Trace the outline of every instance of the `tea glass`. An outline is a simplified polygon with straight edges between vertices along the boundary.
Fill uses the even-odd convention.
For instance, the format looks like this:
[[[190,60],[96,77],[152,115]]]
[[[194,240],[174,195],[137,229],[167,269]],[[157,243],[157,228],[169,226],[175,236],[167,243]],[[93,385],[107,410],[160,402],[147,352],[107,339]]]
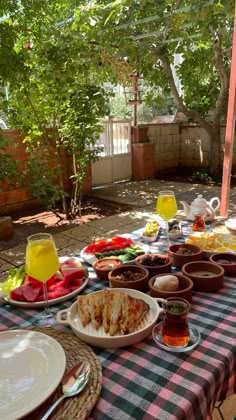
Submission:
[[[188,321],[187,320],[187,315],[190,309],[190,305],[188,301],[183,298],[178,298],[172,297],[164,300],[162,304],[163,311],[164,315],[164,319],[162,329],[162,337],[163,341],[167,346],[171,347],[180,348],[185,347],[188,345],[190,337]]]

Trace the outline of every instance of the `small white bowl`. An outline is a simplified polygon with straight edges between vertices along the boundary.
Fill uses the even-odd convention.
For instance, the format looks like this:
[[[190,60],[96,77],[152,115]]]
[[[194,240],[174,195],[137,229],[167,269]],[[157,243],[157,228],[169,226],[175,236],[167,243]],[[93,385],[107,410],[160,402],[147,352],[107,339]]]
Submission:
[[[155,234],[151,236],[147,236],[144,234],[145,230],[150,223],[151,223],[153,222],[148,222],[143,230],[142,237],[142,241],[145,242],[152,243],[150,242],[155,242],[157,239],[157,237],[159,233],[160,229],[160,225],[158,223],[158,227],[157,230]]]

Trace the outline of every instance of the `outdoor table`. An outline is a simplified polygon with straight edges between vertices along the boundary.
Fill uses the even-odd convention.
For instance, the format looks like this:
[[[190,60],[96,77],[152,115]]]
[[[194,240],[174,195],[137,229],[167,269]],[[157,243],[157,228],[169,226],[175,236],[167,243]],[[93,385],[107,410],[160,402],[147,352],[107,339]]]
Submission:
[[[199,330],[201,335],[201,340],[199,345],[191,351],[182,353],[174,353],[163,350],[155,343],[151,335],[143,341],[129,347],[117,349],[107,349],[93,348],[102,366],[103,372],[102,392],[98,401],[89,418],[94,420],[101,419],[114,419],[119,420],[138,419],[179,420],[186,419],[205,420],[210,418],[216,402],[223,400],[236,392],[236,278],[225,276],[224,287],[215,293],[207,293],[193,292],[193,298],[188,318],[189,322]],[[0,330],[15,327],[27,327],[32,325],[32,320],[38,311],[31,309],[25,309],[11,306],[2,301],[0,305],[1,311],[1,317]],[[89,284],[82,293],[85,294],[96,291],[108,286],[107,282],[97,279],[91,267],[89,267]],[[166,247],[163,233],[160,241],[154,244],[152,248],[165,253]],[[72,305],[74,299],[60,304],[55,307],[58,311]],[[62,330],[71,333],[70,328],[60,326]],[[128,237],[138,238],[138,231]],[[187,234],[188,224],[185,224],[183,233]],[[184,236],[177,241],[184,241]]]

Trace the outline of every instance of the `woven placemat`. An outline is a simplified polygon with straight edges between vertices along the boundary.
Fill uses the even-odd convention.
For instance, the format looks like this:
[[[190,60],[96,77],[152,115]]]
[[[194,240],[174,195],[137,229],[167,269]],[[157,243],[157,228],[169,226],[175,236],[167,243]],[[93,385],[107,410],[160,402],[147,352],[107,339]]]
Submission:
[[[87,418],[98,401],[102,387],[102,368],[95,354],[92,349],[77,337],[68,333],[49,328],[29,327],[24,330],[31,330],[40,332],[50,336],[59,342],[65,351],[66,359],[66,373],[80,360],[86,359],[90,362],[91,370],[88,384],[81,393],[77,396],[64,399],[51,415],[50,418],[55,420],[64,419],[78,419],[82,420]],[[38,408],[23,419],[25,420],[38,420],[44,415],[47,410],[62,394],[62,386],[60,383],[59,385],[52,395]]]

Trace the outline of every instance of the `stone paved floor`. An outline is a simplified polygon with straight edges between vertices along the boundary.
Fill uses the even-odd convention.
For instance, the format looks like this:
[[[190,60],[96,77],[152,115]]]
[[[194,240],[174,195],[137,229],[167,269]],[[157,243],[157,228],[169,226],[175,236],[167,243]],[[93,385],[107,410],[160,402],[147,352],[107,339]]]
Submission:
[[[70,256],[78,254],[88,244],[99,237],[110,237],[122,233],[128,233],[143,227],[147,221],[151,219],[155,213],[155,203],[157,194],[159,190],[168,189],[173,189],[176,195],[178,206],[178,218],[184,217],[180,201],[184,200],[190,203],[199,193],[208,200],[215,196],[220,197],[221,191],[220,187],[215,187],[196,184],[185,184],[177,182],[168,182],[157,180],[149,180],[147,181],[131,182],[115,184],[105,188],[97,188],[92,191],[91,196],[116,204],[130,206],[131,210],[127,211],[122,211],[116,215],[90,221],[84,224],[54,234],[55,242],[60,256]],[[0,250],[0,281],[6,278],[5,270],[24,263],[25,249],[25,242],[16,247],[4,250],[4,246]],[[232,420],[236,413],[236,394],[223,403],[221,410],[224,420]],[[230,191],[229,210],[229,214],[236,212],[236,187]],[[222,420],[218,410],[215,408],[214,413],[213,420]]]

